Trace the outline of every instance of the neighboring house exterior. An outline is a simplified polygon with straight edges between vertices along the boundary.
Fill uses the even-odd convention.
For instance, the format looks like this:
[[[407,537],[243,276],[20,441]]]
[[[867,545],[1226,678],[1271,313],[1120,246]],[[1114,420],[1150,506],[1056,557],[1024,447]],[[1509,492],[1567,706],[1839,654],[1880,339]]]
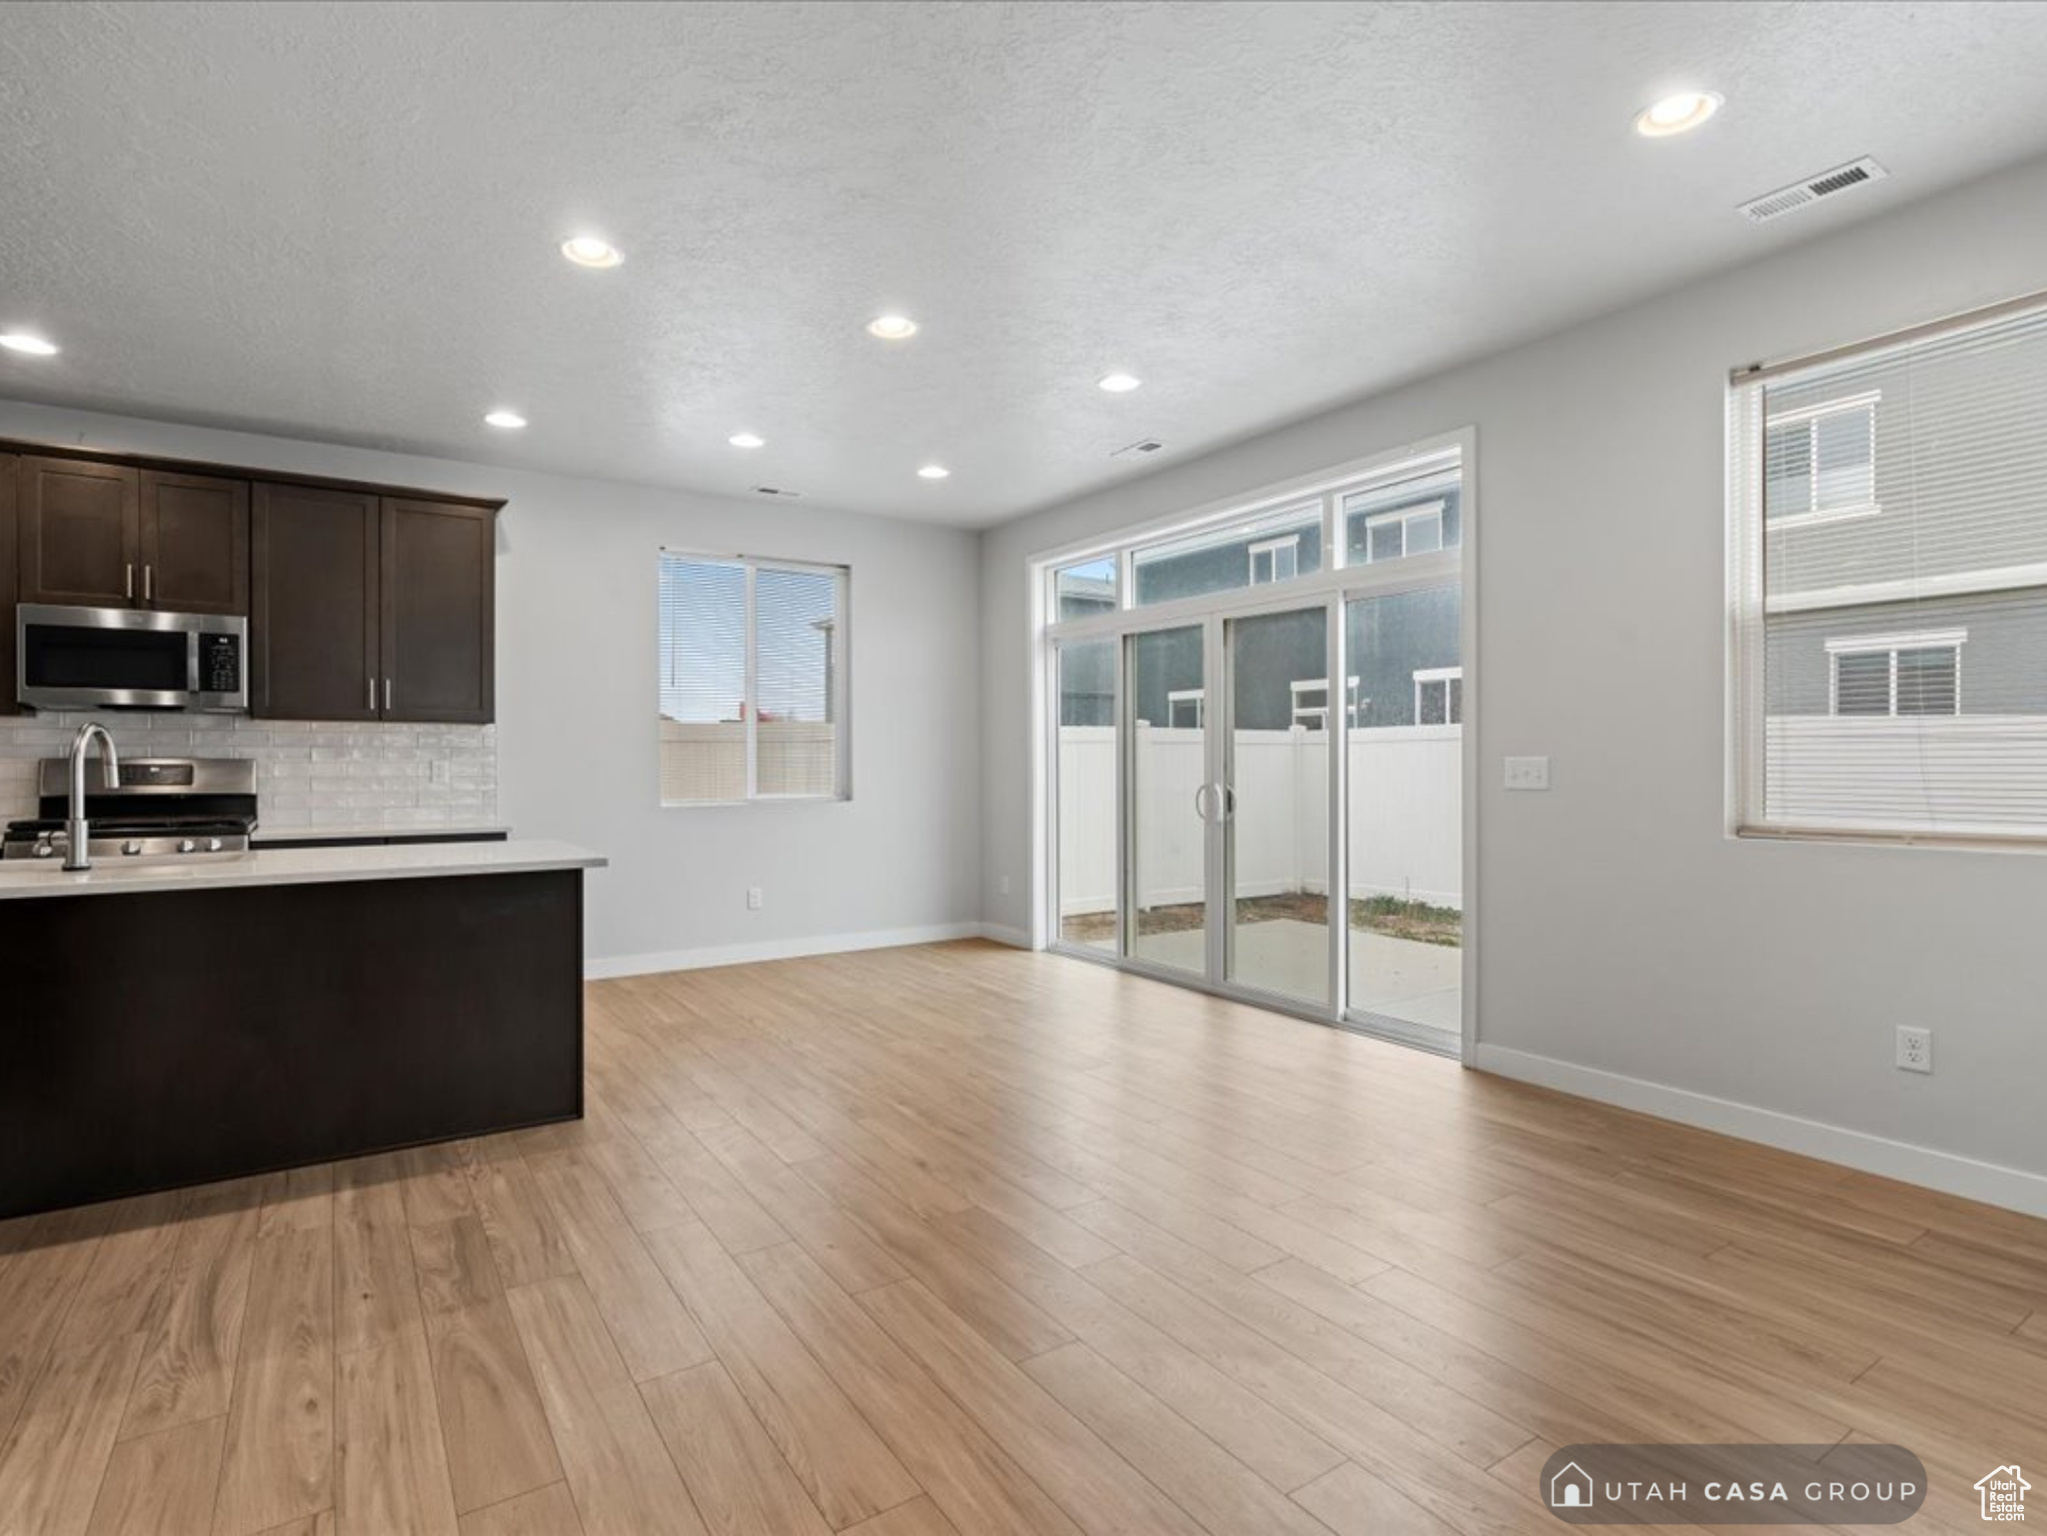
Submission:
[[[2035,344],[1871,364],[1824,380],[1766,391],[1764,448],[1766,711],[1769,716],[1919,717],[2047,714],[2047,505],[2020,506],[2039,476],[2008,472],[2015,453],[2040,453],[2047,390],[2047,350]]]
[[[1461,614],[1459,588],[1452,586],[1350,604],[1346,613],[1349,685],[1345,692],[1353,728],[1462,723]],[[1137,605],[1285,581],[1323,568],[1320,506],[1311,504],[1221,536],[1198,535],[1139,552],[1133,563]],[[1323,618],[1318,607],[1311,616],[1248,620],[1237,641],[1238,727],[1247,729],[1321,728],[1328,706]],[[1349,564],[1396,559],[1461,544],[1461,491],[1455,473],[1353,497],[1345,507]],[[1201,631],[1197,627],[1138,636],[1131,681],[1135,718],[1155,726],[1194,726],[1206,720]],[[1102,726],[1113,724],[1113,650],[1107,642],[1068,648],[1061,659],[1061,725]],[[1061,575],[1060,616],[1071,619],[1114,608],[1114,577]]]

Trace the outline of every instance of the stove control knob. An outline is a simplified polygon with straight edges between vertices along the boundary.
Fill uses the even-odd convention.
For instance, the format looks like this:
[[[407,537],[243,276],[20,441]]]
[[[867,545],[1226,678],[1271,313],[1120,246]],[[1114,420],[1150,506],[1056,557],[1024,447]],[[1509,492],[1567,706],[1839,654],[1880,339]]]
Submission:
[[[128,856],[140,855],[144,849],[141,840],[131,839],[124,842],[121,849],[122,854]]]
[[[180,840],[178,847],[178,852],[188,854],[197,850],[197,843],[193,840],[188,838]]]
[[[207,852],[217,852],[222,850],[223,845],[222,840],[218,837],[212,837],[207,840]]]

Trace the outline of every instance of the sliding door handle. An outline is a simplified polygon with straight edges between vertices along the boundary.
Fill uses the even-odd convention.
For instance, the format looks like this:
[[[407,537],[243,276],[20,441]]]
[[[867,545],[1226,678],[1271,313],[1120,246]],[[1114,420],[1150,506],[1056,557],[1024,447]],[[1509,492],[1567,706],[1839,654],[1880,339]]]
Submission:
[[[1215,787],[1210,784],[1204,783],[1196,787],[1194,794],[1194,807],[1198,818],[1207,822],[1210,818],[1207,805],[1207,797]]]

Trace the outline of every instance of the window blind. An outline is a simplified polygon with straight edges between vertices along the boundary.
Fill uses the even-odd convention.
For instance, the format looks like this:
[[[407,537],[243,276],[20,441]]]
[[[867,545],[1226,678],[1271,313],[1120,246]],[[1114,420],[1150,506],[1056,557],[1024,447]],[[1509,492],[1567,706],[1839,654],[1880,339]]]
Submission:
[[[1730,404],[1731,633],[1735,687],[1735,824],[1740,831],[1936,838],[2047,839],[2047,304],[1915,333],[1732,385]]]
[[[713,803],[777,797],[842,797],[846,792],[846,569],[797,565],[741,558],[717,558],[662,551],[659,570],[659,684],[661,801],[665,804]]]

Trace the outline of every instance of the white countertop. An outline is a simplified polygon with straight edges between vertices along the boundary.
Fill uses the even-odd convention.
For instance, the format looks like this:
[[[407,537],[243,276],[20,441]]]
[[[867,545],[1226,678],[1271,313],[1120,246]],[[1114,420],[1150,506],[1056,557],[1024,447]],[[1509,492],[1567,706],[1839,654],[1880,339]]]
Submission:
[[[57,861],[0,861],[0,898],[203,890],[232,887],[515,873],[605,867],[607,859],[569,843],[531,840],[521,841],[257,850],[244,854],[211,859],[124,864],[103,858],[88,872],[64,872]]]

